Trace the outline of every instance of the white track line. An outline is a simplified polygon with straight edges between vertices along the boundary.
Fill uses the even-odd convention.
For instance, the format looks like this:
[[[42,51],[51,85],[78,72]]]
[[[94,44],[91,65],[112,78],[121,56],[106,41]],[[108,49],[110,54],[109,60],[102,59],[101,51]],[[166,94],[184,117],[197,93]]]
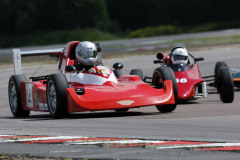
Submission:
[[[196,144],[184,144],[169,144],[165,146],[161,146],[161,144],[162,143],[171,142],[173,141],[167,141],[149,140],[129,139],[124,140],[124,139],[117,140],[105,139],[98,138],[94,137],[76,136],[60,136],[42,137],[30,138],[22,136],[10,135],[0,135],[0,137],[7,137],[5,138],[0,138],[0,143],[3,142],[23,142],[36,141],[55,140],[60,140],[71,139],[68,141],[63,143],[66,143],[74,145],[82,145],[101,144],[127,144],[132,145],[143,144],[159,144],[160,146],[156,147],[156,149],[170,149],[189,148],[209,147],[240,147],[240,143],[216,143]],[[75,139],[80,139],[82,138],[87,140],[77,140]],[[53,151],[56,152],[62,152],[60,151]]]
[[[99,140],[97,141],[82,142],[84,141],[77,142],[79,141],[72,142],[69,144],[76,144],[80,145],[87,144],[111,144],[115,143],[120,144],[142,144],[157,143],[164,143],[168,141],[157,141],[141,140],[105,140],[99,141]]]
[[[82,150],[68,150],[64,151],[51,151],[51,153],[71,153],[82,152]]]
[[[2,139],[2,141],[0,138],[0,142],[21,142],[34,141],[38,141],[51,140],[66,139],[75,139],[84,138],[88,138],[90,137],[72,136],[64,136],[48,137],[44,137],[28,138],[20,136],[12,136],[13,137],[20,138],[15,140],[16,139],[11,140],[13,139],[6,139],[7,140]],[[8,135],[0,135],[0,137],[9,136],[10,138],[12,137]]]
[[[207,144],[191,145],[181,145],[169,146],[163,147],[165,146],[160,147],[156,147],[156,149],[171,149],[186,148],[191,148],[206,147],[231,147],[240,146],[240,143],[210,143],[212,144]]]

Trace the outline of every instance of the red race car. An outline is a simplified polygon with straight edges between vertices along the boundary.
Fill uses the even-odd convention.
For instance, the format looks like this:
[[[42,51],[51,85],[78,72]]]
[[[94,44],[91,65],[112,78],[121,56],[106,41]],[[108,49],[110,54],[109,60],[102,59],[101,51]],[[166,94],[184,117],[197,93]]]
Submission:
[[[18,49],[13,49],[14,57],[14,62],[15,74],[10,77],[8,88],[9,102],[12,114],[16,117],[28,117],[31,111],[49,111],[51,116],[54,118],[63,118],[69,113],[75,112],[107,110],[126,111],[130,108],[144,107],[145,106],[156,105],[157,109],[162,112],[168,112],[173,111],[176,107],[175,99],[177,92],[177,86],[172,84],[177,82],[172,70],[168,67],[164,67],[160,72],[166,78],[161,80],[161,86],[156,88],[142,81],[142,71],[139,69],[132,70],[130,74],[126,74],[121,63],[117,63],[113,65],[114,70],[102,65],[101,58],[101,48],[99,43],[95,44],[97,49],[96,54],[97,64],[86,70],[78,70],[75,66],[77,62],[75,52],[77,45],[82,42],[76,41],[72,41],[65,45],[65,47],[60,49],[46,50],[22,51]],[[26,76],[21,73],[21,56],[35,56],[38,55],[49,55],[55,57],[57,57],[59,73],[35,77],[26,78]]]
[[[217,62],[215,66],[215,73],[214,75],[202,77],[197,62],[205,59],[202,57],[196,58],[192,55],[183,47],[176,47],[172,49],[171,54],[165,55],[162,53],[157,53],[158,60],[155,60],[154,63],[160,63],[164,66],[168,66],[174,71],[176,78],[178,90],[178,101],[186,101],[202,97],[207,97],[207,84],[210,86],[216,87],[221,99],[223,103],[232,103],[234,99],[234,88],[231,71],[225,62]],[[153,85],[158,83],[159,76],[157,74],[152,76],[152,81]]]

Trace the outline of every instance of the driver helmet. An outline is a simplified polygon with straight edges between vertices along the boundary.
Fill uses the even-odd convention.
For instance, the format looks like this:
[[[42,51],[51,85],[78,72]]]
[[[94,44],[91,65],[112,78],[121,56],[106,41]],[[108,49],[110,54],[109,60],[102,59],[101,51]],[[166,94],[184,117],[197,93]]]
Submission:
[[[91,42],[87,41],[82,41],[84,42],[81,42],[77,45],[75,53],[76,55],[76,59],[77,57],[78,62],[84,65],[90,66],[94,66],[97,62],[97,49],[95,44]]]
[[[174,48],[172,51],[172,54],[171,59],[172,63],[176,65],[181,64],[186,65],[188,61],[188,53],[186,48],[182,47],[176,47],[178,48]]]

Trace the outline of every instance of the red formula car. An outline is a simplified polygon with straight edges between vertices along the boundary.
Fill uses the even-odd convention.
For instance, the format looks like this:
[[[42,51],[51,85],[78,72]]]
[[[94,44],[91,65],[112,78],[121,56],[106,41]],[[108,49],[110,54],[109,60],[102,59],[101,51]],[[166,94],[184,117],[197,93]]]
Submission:
[[[156,105],[158,110],[162,112],[168,112],[173,111],[176,107],[173,82],[177,81],[171,69],[168,66],[161,70],[161,74],[165,75],[165,79],[161,81],[161,87],[155,87],[143,82],[141,78],[142,74],[141,70],[137,69],[131,71],[132,75],[126,74],[121,63],[117,63],[113,65],[114,70],[111,69],[101,64],[101,49],[99,44],[96,44],[98,51],[97,55],[98,59],[98,65],[94,66],[90,69],[86,71],[79,71],[73,66],[76,62],[75,51],[76,46],[81,42],[78,41],[69,42],[63,49],[47,50],[21,51],[18,49],[14,49],[14,59],[15,75],[10,76],[8,91],[10,107],[12,114],[16,117],[28,117],[31,111],[49,111],[51,116],[54,118],[60,118],[64,117],[69,113],[75,112],[107,110],[126,111],[130,108],[134,108],[153,105]],[[48,55],[57,57],[59,73],[35,77],[26,78],[26,76],[21,74],[21,56],[31,56],[33,55]]]
[[[231,71],[225,62],[217,62],[215,68],[215,73],[214,75],[202,77],[197,62],[205,59],[202,57],[196,58],[188,52],[186,57],[179,60],[180,61],[185,62],[185,64],[180,63],[178,64],[173,64],[174,59],[172,56],[175,49],[181,48],[186,49],[182,47],[174,47],[170,54],[166,55],[162,53],[158,53],[157,56],[158,60],[155,60],[154,63],[160,63],[164,66],[168,66],[173,70],[176,77],[177,84],[178,90],[178,100],[184,102],[189,100],[196,99],[202,97],[207,97],[207,85],[212,86],[217,88],[217,91],[220,95],[220,99],[225,103],[232,103],[234,99],[234,88]],[[158,83],[158,76],[152,76],[152,84]],[[184,51],[179,54],[183,54]]]

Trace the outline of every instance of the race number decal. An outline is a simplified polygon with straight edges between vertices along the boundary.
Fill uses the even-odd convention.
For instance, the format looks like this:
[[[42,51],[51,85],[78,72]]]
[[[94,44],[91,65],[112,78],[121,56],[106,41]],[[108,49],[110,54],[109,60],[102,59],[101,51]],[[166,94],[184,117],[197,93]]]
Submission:
[[[177,78],[176,77],[176,82],[179,83],[179,82],[182,83],[187,83],[187,78],[179,78],[181,79]]]
[[[26,106],[30,108],[33,108],[33,104],[32,89],[32,83],[25,83],[26,95]]]
[[[43,111],[47,111],[48,109],[48,105],[45,103],[39,103],[39,110]]]

